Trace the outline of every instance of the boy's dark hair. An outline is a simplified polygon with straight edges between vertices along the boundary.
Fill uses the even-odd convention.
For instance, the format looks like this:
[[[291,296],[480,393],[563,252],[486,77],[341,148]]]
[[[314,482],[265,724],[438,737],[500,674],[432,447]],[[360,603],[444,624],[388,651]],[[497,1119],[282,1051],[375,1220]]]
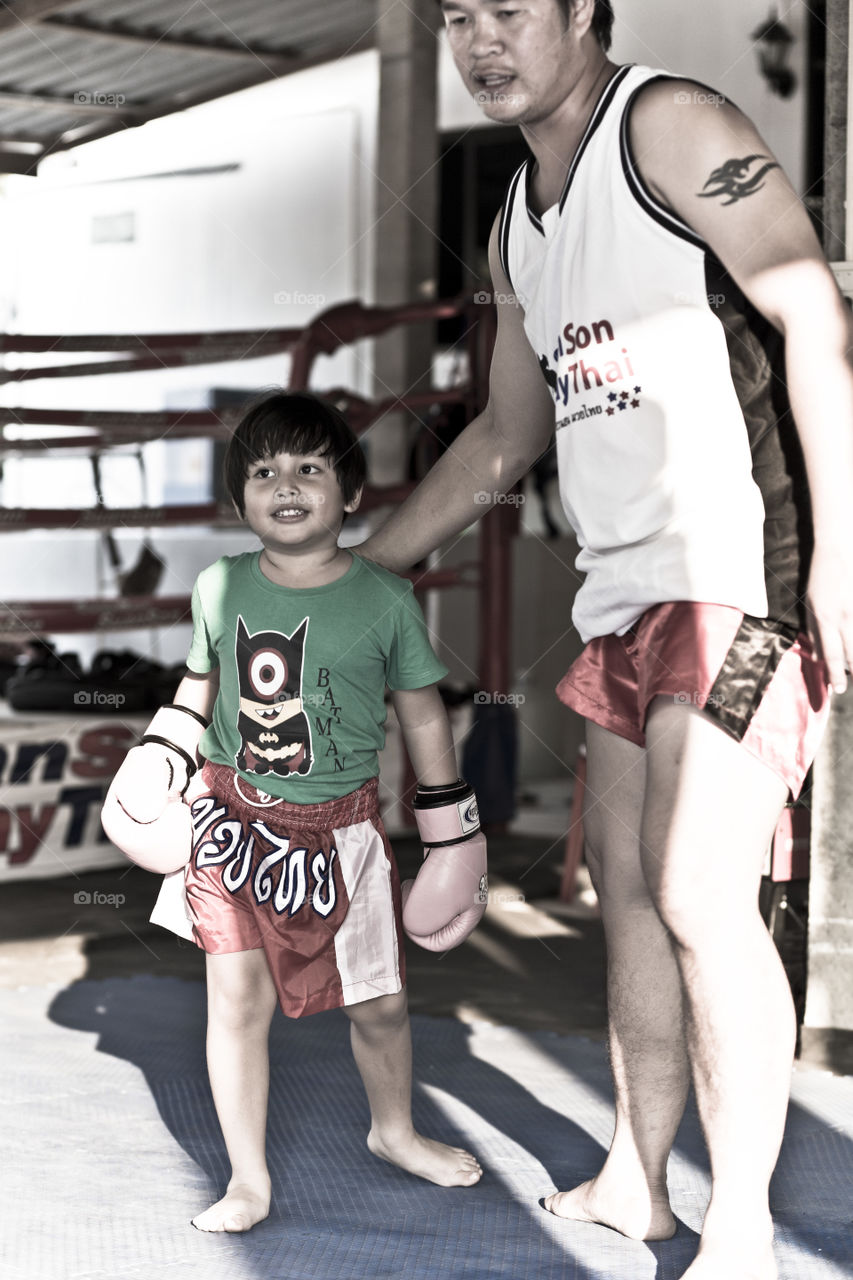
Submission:
[[[302,455],[314,454],[331,459],[344,501],[350,503],[364,485],[366,474],[365,457],[356,436],[338,410],[309,392],[290,392],[276,389],[262,394],[247,405],[227,445],[223,463],[223,475],[226,488],[241,517],[245,517],[244,488],[250,466],[263,457],[272,457],[281,452]]]

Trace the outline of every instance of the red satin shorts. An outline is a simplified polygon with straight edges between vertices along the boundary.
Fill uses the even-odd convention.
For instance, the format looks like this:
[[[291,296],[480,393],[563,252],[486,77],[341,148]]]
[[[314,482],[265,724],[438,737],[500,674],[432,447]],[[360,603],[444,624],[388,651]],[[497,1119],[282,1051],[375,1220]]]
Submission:
[[[699,708],[786,782],[793,797],[797,797],[822,735],[831,705],[826,664],[815,656],[808,636],[782,624],[746,615],[728,606],[676,601],[651,607],[626,634],[593,638],[556,688],[562,702],[593,722],[641,746],[645,746],[645,720],[652,698],[662,695]]]
[[[227,766],[206,762],[202,776],[209,790],[191,802],[194,833],[193,855],[186,871],[186,896],[195,941],[207,953],[227,953],[264,948],[283,1013],[294,1018],[400,991],[405,979],[401,893],[396,863],[377,809],[378,779],[371,779],[353,793],[323,804],[295,805],[260,792]]]

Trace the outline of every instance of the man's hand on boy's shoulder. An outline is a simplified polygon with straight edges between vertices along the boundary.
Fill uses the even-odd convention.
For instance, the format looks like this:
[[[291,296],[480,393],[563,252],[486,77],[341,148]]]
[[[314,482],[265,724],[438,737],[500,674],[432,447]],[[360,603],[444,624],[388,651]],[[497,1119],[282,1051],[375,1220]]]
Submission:
[[[364,542],[360,543],[356,546],[351,548],[353,554],[363,559],[387,569],[392,572],[396,572],[393,566],[382,557],[381,548],[374,548],[374,542],[377,536],[373,534]]]

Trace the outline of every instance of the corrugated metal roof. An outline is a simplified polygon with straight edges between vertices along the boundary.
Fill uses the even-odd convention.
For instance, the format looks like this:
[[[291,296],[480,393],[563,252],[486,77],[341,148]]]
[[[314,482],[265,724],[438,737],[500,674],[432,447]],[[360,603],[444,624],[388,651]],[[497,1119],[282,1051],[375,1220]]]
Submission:
[[[372,46],[375,40],[376,0],[99,0],[8,0],[0,9],[0,172],[34,172],[43,155],[274,78]]]

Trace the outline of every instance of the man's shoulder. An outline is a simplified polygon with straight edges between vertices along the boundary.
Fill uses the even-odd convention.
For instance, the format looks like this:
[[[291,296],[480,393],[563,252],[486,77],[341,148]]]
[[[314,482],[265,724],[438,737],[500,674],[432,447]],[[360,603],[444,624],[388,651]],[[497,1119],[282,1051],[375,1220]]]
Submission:
[[[677,146],[680,140],[696,140],[706,136],[713,138],[730,128],[733,117],[742,117],[740,110],[730,99],[713,87],[689,77],[665,71],[653,71],[634,88],[627,105],[631,140],[638,156],[669,146]]]
[[[634,88],[630,98],[632,113],[644,112],[658,117],[667,116],[683,118],[685,113],[684,109],[692,107],[708,107],[716,109],[726,105],[733,106],[729,99],[715,88],[688,76],[660,69],[640,68],[646,74]]]

